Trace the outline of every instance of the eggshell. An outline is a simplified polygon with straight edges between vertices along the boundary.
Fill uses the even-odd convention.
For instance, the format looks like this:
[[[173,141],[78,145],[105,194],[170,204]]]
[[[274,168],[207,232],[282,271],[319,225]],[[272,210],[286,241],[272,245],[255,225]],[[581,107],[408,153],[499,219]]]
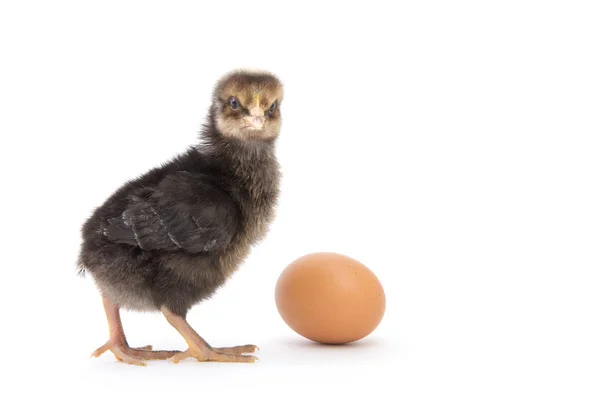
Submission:
[[[373,272],[360,262],[347,256],[335,253],[313,253],[301,257],[289,264],[280,275],[276,285],[275,296],[277,308],[282,318],[291,329],[308,339],[318,342],[330,344],[349,343],[366,337],[378,326],[384,315],[386,303],[383,287]]]

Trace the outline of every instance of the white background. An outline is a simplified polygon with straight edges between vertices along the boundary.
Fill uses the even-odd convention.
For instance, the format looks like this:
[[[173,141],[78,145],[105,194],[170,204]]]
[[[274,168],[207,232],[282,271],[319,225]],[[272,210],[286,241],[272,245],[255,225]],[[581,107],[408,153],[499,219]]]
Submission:
[[[2,2],[0,9],[0,80],[2,287],[2,390],[17,398],[26,394],[122,398],[235,398],[326,398],[366,397],[416,399],[598,399],[600,395],[600,27],[597,1],[426,1],[395,3],[264,2],[256,0],[197,2]],[[281,204],[270,234],[215,298],[193,308],[188,320],[212,345],[259,344],[261,362],[251,365],[153,361],[144,369],[118,363],[110,354],[91,360],[88,355],[108,338],[100,299],[92,281],[74,276],[81,222],[121,183],[166,160],[194,143],[207,110],[213,82],[225,71],[244,66],[268,69],[278,74],[285,84],[284,123],[277,151],[284,171]],[[300,255],[319,250],[341,252],[358,259],[374,270],[386,289],[388,308],[383,322],[371,336],[349,347],[324,347],[312,344],[292,332],[279,318],[273,300],[274,285],[283,267]],[[185,343],[160,315],[127,313],[122,316],[130,344],[185,349]]]

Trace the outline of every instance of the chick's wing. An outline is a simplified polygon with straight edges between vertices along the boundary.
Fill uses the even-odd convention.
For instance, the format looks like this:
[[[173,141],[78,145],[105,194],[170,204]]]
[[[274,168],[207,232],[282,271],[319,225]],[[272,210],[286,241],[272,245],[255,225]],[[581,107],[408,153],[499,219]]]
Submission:
[[[104,234],[110,241],[139,247],[144,250],[183,251],[190,253],[196,253],[216,251],[227,246],[235,233],[238,225],[238,210],[232,198],[212,180],[210,176],[185,172],[179,172],[165,178],[154,187],[146,188],[143,192],[129,197],[129,204],[120,216],[108,220],[104,228]]]

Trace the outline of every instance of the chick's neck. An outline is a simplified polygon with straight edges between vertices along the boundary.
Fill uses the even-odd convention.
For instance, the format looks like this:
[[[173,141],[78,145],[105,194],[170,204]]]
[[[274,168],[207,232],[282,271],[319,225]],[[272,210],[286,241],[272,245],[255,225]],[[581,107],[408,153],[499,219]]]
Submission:
[[[235,138],[226,137],[219,132],[212,117],[204,130],[201,143],[198,147],[199,151],[210,156],[224,171],[241,185],[246,186],[252,195],[259,195],[266,192],[270,194],[277,191],[279,182],[279,166],[275,153],[275,138],[242,140]]]

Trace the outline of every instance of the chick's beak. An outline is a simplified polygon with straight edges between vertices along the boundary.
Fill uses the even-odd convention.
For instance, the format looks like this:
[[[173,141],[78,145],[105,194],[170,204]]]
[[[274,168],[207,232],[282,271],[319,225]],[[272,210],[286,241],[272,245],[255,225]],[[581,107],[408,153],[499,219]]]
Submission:
[[[249,110],[250,115],[245,118],[248,127],[254,130],[258,130],[262,129],[265,121],[264,112],[260,107],[256,106]]]

